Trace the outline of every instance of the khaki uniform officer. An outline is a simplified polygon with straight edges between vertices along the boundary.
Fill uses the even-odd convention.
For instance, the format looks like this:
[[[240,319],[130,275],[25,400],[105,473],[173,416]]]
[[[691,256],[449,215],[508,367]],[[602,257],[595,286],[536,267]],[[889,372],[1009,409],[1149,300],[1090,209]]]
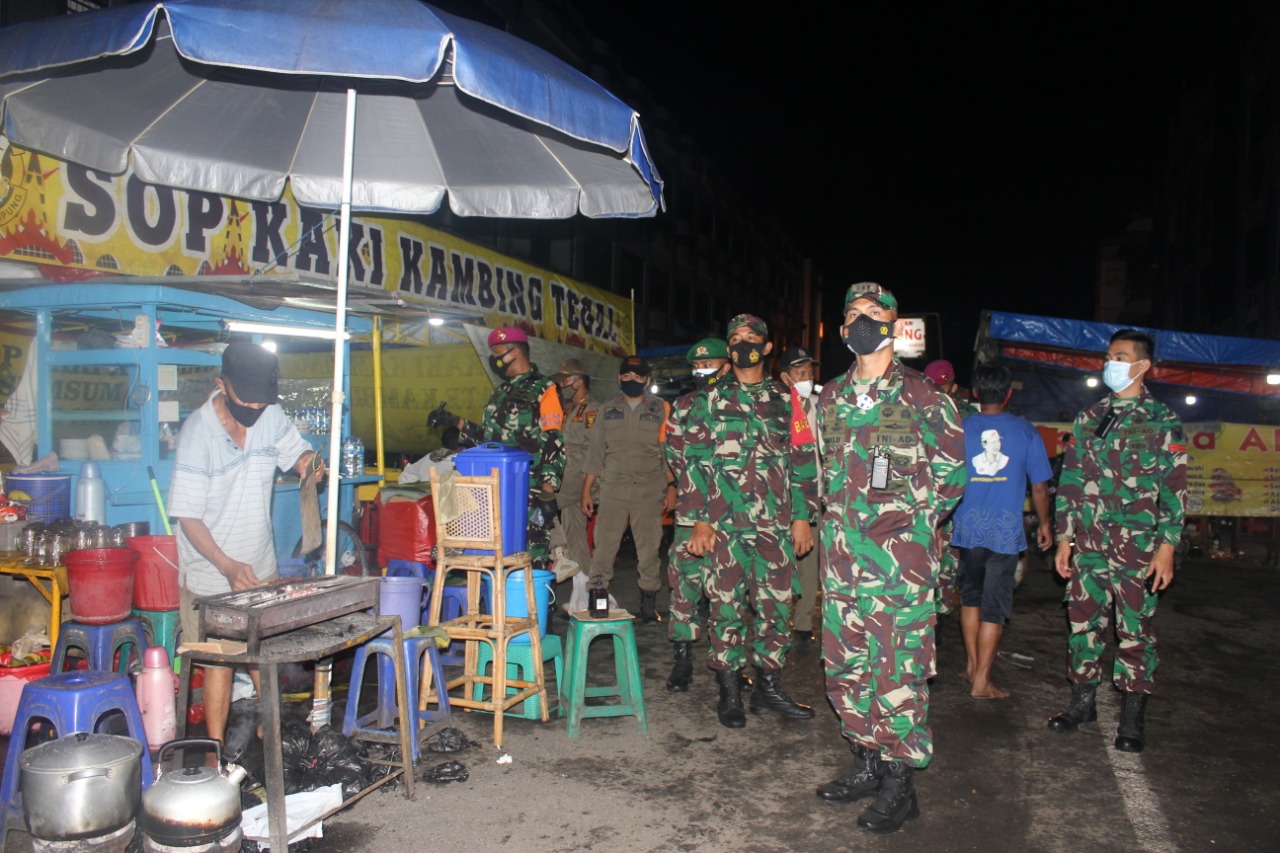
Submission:
[[[583,513],[581,500],[591,430],[595,424],[600,404],[589,392],[590,378],[584,364],[576,359],[568,359],[560,365],[559,371],[550,377],[558,386],[564,413],[562,440],[565,446],[566,464],[560,491],[557,495],[557,503],[560,509],[560,522],[565,534],[569,557],[585,570],[589,565],[590,555],[587,533],[588,516]]]
[[[661,587],[661,567],[659,558],[663,514],[675,507],[675,481],[665,459],[665,434],[670,405],[645,391],[650,373],[647,361],[639,356],[624,357],[618,371],[622,394],[601,406],[590,439],[581,503],[584,514],[591,513],[593,501],[591,490],[596,481],[600,484],[595,533],[595,551],[591,561],[590,581],[607,585],[612,578],[614,562],[625,530],[630,524],[637,551],[642,621],[656,623],[656,596]]]

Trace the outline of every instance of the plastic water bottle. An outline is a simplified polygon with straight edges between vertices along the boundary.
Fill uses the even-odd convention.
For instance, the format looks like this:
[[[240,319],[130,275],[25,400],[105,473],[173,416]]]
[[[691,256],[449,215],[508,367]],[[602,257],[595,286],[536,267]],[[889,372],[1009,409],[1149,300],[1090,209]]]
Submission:
[[[97,462],[87,461],[82,463],[76,490],[75,511],[75,518],[99,524],[105,524],[105,482],[102,478]]]
[[[343,442],[341,450],[341,477],[357,477],[363,473],[364,450],[362,439],[356,436],[348,436]]]
[[[176,738],[176,677],[170,666],[166,650],[158,645],[146,649],[143,654],[143,668],[137,679],[136,692],[148,746],[154,750]]]

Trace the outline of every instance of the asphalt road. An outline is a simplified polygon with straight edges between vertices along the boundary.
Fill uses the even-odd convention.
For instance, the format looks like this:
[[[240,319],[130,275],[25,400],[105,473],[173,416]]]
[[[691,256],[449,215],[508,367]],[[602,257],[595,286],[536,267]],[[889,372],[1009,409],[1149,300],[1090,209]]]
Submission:
[[[1163,598],[1156,622],[1162,647],[1157,693],[1147,708],[1148,748],[1138,757],[1111,748],[1119,702],[1110,688],[1099,691],[1099,722],[1070,735],[1055,734],[1044,725],[1069,696],[1064,674],[1066,626],[1059,583],[1042,564],[1034,565],[1019,591],[1003,648],[1032,658],[1027,669],[998,662],[996,682],[1013,693],[1007,701],[973,701],[959,677],[964,655],[956,619],[945,620],[931,711],[937,751],[931,768],[917,776],[921,817],[892,837],[872,837],[855,828],[861,805],[830,806],[814,797],[816,786],[845,771],[850,759],[822,690],[820,654],[814,645],[795,653],[783,681],[793,696],[819,709],[810,723],[750,716],[746,729],[726,730],[714,719],[715,684],[700,666],[690,693],[672,695],[663,689],[671,658],[664,627],[637,626],[650,729],[640,736],[632,718],[586,720],[581,738],[567,739],[563,719],[544,724],[508,717],[505,749],[490,745],[491,718],[458,713],[456,725],[482,746],[453,755],[470,768],[468,782],[418,786],[416,801],[406,801],[400,791],[377,792],[330,821],[315,852],[490,849],[518,851],[713,851],[976,850],[1051,851],[1242,851],[1274,849],[1278,826],[1277,742],[1278,642],[1277,571],[1253,565],[1192,559]],[[623,605],[638,610],[633,561],[624,557],[613,590]],[[611,654],[602,643],[592,651],[593,676],[609,670]],[[5,850],[24,849],[16,832]],[[428,756],[418,773],[445,757]],[[557,616],[552,630],[562,633],[566,622]]]

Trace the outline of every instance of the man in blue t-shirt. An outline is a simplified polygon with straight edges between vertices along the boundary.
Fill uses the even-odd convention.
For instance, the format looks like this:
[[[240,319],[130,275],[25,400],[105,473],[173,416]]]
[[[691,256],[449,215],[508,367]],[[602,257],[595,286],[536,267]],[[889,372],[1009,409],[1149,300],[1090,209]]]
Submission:
[[[952,545],[959,550],[959,585],[961,596],[961,626],[967,654],[966,680],[971,681],[971,697],[978,699],[1004,699],[1010,694],[991,683],[991,671],[1005,622],[1011,616],[1015,574],[1020,553],[1027,545],[1022,522],[1027,483],[1031,484],[1032,501],[1038,519],[1037,544],[1043,551],[1052,545],[1048,490],[1052,472],[1042,440],[1036,428],[1022,418],[1004,412],[1011,395],[1012,376],[1008,368],[1000,364],[977,365],[971,378],[980,409],[965,419],[964,427],[969,474],[968,486],[954,514]]]

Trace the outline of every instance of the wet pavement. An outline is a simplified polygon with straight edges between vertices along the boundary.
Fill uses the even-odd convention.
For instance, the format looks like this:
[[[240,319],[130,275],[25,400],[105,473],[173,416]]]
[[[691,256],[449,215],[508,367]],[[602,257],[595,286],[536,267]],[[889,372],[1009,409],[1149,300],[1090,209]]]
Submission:
[[[1015,614],[1001,648],[1031,658],[1025,667],[998,661],[994,680],[1013,694],[1007,701],[973,701],[959,677],[964,657],[957,618],[944,619],[932,707],[936,760],[916,778],[922,816],[891,837],[873,837],[855,828],[863,804],[832,806],[817,800],[814,788],[848,769],[850,758],[823,692],[820,652],[815,643],[794,652],[782,682],[791,695],[818,708],[817,720],[800,722],[750,715],[744,730],[719,727],[714,712],[716,689],[710,672],[699,665],[690,693],[673,695],[664,690],[671,657],[664,626],[636,625],[650,731],[641,736],[632,717],[584,720],[579,739],[568,739],[562,718],[545,724],[508,717],[504,750],[491,747],[491,717],[456,713],[456,726],[484,746],[449,755],[426,755],[418,770],[455,758],[471,770],[467,783],[418,784],[416,801],[404,800],[401,790],[375,793],[330,821],[313,851],[382,851],[493,848],[516,851],[836,851],[848,850],[1241,851],[1273,849],[1279,824],[1276,773],[1278,734],[1280,573],[1254,565],[1191,559],[1162,600],[1156,623],[1161,645],[1158,691],[1147,707],[1147,751],[1137,756],[1111,748],[1119,702],[1113,689],[1099,690],[1099,723],[1064,736],[1048,730],[1044,721],[1062,708],[1069,692],[1064,676],[1066,626],[1060,584],[1043,563],[1034,564],[1015,598]],[[612,590],[623,606],[639,610],[633,560],[624,559]],[[593,678],[612,670],[607,643],[592,650]],[[562,634],[567,622],[557,615],[552,630]],[[22,849],[14,832],[6,850]]]

